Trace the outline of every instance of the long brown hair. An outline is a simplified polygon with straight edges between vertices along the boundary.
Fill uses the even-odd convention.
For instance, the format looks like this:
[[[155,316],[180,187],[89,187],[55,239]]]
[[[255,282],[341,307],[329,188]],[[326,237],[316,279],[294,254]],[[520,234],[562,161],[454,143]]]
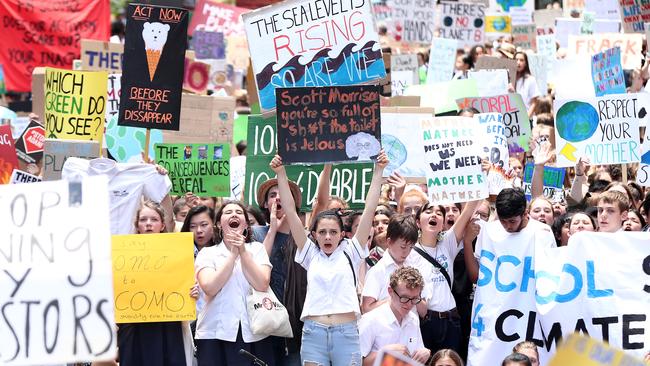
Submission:
[[[163,228],[161,231],[163,233],[169,232],[166,223],[165,217],[165,212],[160,204],[150,200],[146,200],[141,204],[136,213],[134,222],[134,226],[137,231],[140,214],[142,209],[146,207],[155,211],[160,217]]]

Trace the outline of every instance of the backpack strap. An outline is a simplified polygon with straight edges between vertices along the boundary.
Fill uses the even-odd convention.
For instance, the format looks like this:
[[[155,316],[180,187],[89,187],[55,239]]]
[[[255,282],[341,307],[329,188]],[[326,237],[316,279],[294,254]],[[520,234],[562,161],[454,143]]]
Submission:
[[[350,257],[347,252],[343,251],[344,254],[347,259],[353,274],[355,288],[357,287],[357,283],[356,274]]]
[[[412,248],[414,249],[414,250],[428,261],[442,273],[446,280],[449,286],[450,290],[452,288],[450,276],[446,270],[436,259],[432,257],[427,253],[419,247],[416,246]]]

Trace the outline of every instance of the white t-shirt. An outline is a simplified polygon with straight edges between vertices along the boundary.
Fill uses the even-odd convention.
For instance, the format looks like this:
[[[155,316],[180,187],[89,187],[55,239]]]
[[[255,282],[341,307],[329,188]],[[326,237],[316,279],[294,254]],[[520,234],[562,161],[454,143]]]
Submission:
[[[245,343],[255,342],[267,337],[263,335],[254,335],[251,330],[247,314],[246,297],[251,286],[243,274],[240,257],[235,260],[233,272],[217,295],[210,297],[201,292],[205,303],[197,318],[196,339],[219,339],[235,343],[240,323],[242,331],[242,337]],[[204,268],[210,268],[217,269],[226,263],[231,253],[222,241],[220,244],[200,250],[195,260],[195,274]],[[257,242],[245,243],[246,250],[250,252],[256,264],[272,267],[265,248],[261,243]]]
[[[109,193],[111,234],[114,235],[135,233],[134,221],[137,210],[143,197],[156,202],[161,202],[168,193],[171,187],[171,182],[168,176],[159,174],[154,166],[150,164],[121,164],[109,159],[99,159],[87,160],[74,157],[69,157],[62,167],[62,179],[72,179],[76,176],[85,177],[89,176],[104,175],[108,177]]]
[[[422,256],[418,269],[425,280],[425,286],[422,297],[428,299],[428,310],[439,311],[437,312],[449,311],[457,306],[450,288],[442,272]],[[453,285],[454,274],[453,263],[462,246],[458,244],[453,230],[449,230],[435,248],[423,246],[419,243],[415,245],[437,260],[446,270],[449,275]],[[420,254],[414,251],[418,255]]]
[[[329,256],[323,253],[314,242],[308,238],[302,249],[296,252],[295,261],[307,270],[307,292],[301,316],[301,321],[310,316],[315,316],[347,313],[354,312],[359,318],[360,308],[354,278],[359,278],[358,273],[359,266],[368,255],[368,247],[360,245],[356,238],[342,240],[334,252]],[[346,257],[345,252],[349,256],[355,271],[354,276],[350,264]]]
[[[360,342],[361,356],[366,357],[372,352],[378,352],[385,346],[392,344],[400,344],[405,345],[411,354],[424,347],[419,326],[419,317],[411,311],[405,316],[400,325],[390,307],[390,303],[388,302],[381,305],[375,309],[363,315],[359,323]]]
[[[528,76],[517,79],[515,87],[516,92],[521,95],[525,105],[527,109],[530,108],[530,103],[533,98],[541,95],[537,84],[535,78],[531,75],[526,75]]]
[[[494,242],[501,242],[511,237],[513,238],[517,235],[530,233],[533,232],[537,234],[534,237],[536,244],[542,245],[546,247],[558,247],[550,226],[533,219],[529,219],[528,223],[524,229],[516,233],[510,233],[506,231],[498,220],[486,223],[481,220],[477,221],[481,227],[476,243],[475,250],[475,258],[480,258],[482,248],[484,240],[490,240]]]
[[[388,288],[391,274],[398,268],[398,266],[390,255],[390,251],[386,250],[382,258],[372,267],[367,272],[364,286],[362,292],[362,297],[368,297],[376,299],[378,302],[389,297]],[[416,268],[420,267],[419,263],[421,256],[412,249],[403,264],[403,266],[410,266]],[[423,290],[423,297],[425,293]]]

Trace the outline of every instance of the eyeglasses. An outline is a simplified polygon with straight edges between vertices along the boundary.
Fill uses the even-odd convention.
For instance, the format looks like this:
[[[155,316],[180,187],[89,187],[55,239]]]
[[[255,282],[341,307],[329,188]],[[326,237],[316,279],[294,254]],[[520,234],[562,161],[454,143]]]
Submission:
[[[409,301],[414,305],[415,305],[419,304],[422,300],[422,298],[418,296],[413,298],[402,296],[397,292],[395,288],[391,286],[392,289],[396,296],[397,295],[401,304],[402,303],[404,304],[409,302]]]

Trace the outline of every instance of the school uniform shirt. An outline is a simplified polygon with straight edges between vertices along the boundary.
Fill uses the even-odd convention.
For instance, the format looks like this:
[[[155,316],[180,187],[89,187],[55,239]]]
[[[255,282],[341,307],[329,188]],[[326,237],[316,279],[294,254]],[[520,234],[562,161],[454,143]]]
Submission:
[[[531,75],[527,75],[527,76],[517,79],[515,86],[516,93],[520,94],[527,109],[530,107],[530,103],[532,99],[541,95],[535,78]]]
[[[390,303],[388,302],[381,305],[375,309],[363,315],[359,323],[360,348],[362,356],[366,357],[372,352],[378,352],[385,346],[392,344],[401,344],[407,347],[410,354],[414,354],[419,349],[424,348],[419,325],[419,319],[417,315],[410,311],[399,324],[393,312],[390,307]]]
[[[413,250],[421,259],[417,268],[423,277],[425,282],[425,286],[422,292],[422,297],[428,300],[427,309],[440,312],[448,311],[456,307],[456,303],[450,288],[442,272],[418,253]],[[454,230],[449,230],[444,235],[441,241],[437,244],[436,248],[427,247],[419,243],[415,246],[423,250],[433,258],[437,260],[448,273],[453,286],[454,272],[453,263],[463,245],[458,245]]]
[[[393,259],[389,250],[386,250],[382,258],[372,267],[367,272],[364,286],[362,292],[362,297],[368,297],[376,299],[378,302],[389,297],[388,288],[391,274],[398,268],[398,266]],[[420,255],[413,250],[412,249],[404,262],[403,266],[410,266],[415,268],[419,268]]]
[[[135,232],[134,222],[136,213],[143,197],[156,202],[161,202],[171,189],[171,182],[168,176],[159,174],[154,165],[148,164],[121,164],[109,159],[99,159],[87,160],[70,156],[65,162],[62,169],[62,179],[73,179],[77,177],[83,178],[90,176],[104,175],[108,177],[110,212],[111,235],[130,234]]]
[[[356,238],[350,239],[343,239],[333,253],[329,256],[322,252],[312,240],[308,238],[302,249],[296,252],[295,261],[307,270],[307,291],[303,309],[300,320],[304,321],[306,317],[354,312],[358,318],[360,314],[360,308],[356,290],[355,276],[358,280],[358,269],[363,260],[368,256],[368,248],[360,244]],[[353,269],[349,266],[351,261]],[[346,252],[350,259],[346,258]]]
[[[256,342],[267,337],[266,335],[254,335],[251,330],[247,312],[246,297],[251,287],[243,273],[239,256],[235,261],[233,272],[222,288],[213,298],[202,293],[205,303],[197,318],[196,339],[217,339],[232,342],[236,341],[238,330],[241,325],[242,340],[246,343]],[[225,265],[231,255],[223,241],[217,245],[200,249],[195,261],[195,274],[205,268],[212,268],[216,270]],[[255,263],[272,267],[263,244],[258,242],[245,243],[245,248],[252,256]]]

